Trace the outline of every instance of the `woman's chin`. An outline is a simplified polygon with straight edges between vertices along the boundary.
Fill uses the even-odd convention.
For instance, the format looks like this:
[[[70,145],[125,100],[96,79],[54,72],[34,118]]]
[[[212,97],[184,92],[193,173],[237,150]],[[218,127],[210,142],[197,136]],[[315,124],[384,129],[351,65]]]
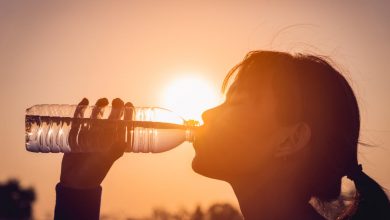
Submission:
[[[212,165],[206,163],[197,156],[196,155],[193,159],[192,164],[192,168],[194,171],[195,172],[203,176],[204,176],[215,179],[223,180],[225,179],[223,174],[224,173],[215,169],[217,168]]]

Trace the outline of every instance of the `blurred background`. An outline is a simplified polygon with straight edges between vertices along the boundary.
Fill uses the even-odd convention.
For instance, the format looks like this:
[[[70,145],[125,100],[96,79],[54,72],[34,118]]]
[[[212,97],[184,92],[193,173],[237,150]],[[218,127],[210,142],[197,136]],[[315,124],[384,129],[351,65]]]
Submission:
[[[1,142],[0,165],[0,182],[6,183],[10,179],[18,179],[20,187],[35,188],[33,214],[38,219],[52,218],[55,202],[55,185],[59,179],[62,154],[38,154],[26,152],[24,145],[24,119],[25,109],[35,104],[76,104],[84,97],[88,97],[93,104],[99,97],[116,98],[131,101],[137,106],[159,106],[169,108],[187,118],[199,118],[202,111],[217,104],[223,100],[219,90],[226,73],[251,50],[276,50],[319,54],[331,57],[351,83],[358,97],[362,117],[361,141],[376,147],[359,147],[359,158],[365,171],[385,187],[390,188],[390,103],[389,99],[390,67],[390,24],[389,3],[385,1],[311,1],[307,0],[291,1],[132,1],[99,2],[93,1],[14,1],[2,0],[0,4],[0,133]],[[185,210],[195,211],[197,206],[210,207],[214,204],[230,204],[237,209],[238,203],[231,188],[227,183],[206,178],[194,173],[190,166],[195,152],[190,144],[186,143],[173,150],[160,154],[126,154],[115,164],[103,183],[102,216],[113,216],[118,219],[128,217],[140,218],[151,215],[153,209],[174,212]]]

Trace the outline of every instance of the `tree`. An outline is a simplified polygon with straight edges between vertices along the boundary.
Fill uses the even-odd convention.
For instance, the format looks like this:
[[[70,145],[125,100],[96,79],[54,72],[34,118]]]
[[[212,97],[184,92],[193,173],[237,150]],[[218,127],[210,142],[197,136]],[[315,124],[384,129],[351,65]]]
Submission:
[[[36,196],[35,192],[33,188],[22,189],[19,184],[19,180],[10,180],[5,184],[0,184],[0,219],[32,219],[32,203],[36,200]]]

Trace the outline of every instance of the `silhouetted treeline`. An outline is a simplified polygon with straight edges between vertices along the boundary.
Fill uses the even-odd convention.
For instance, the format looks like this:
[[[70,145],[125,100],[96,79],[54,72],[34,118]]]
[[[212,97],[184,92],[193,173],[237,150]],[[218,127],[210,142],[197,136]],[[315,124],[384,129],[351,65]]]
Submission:
[[[162,208],[157,208],[153,210],[150,216],[143,218],[134,218],[129,216],[123,217],[118,217],[114,215],[101,215],[101,220],[125,219],[130,220],[244,220],[239,210],[230,204],[226,203],[216,203],[207,208],[203,209],[200,205],[190,211],[183,209],[176,212],[170,212]],[[32,203],[36,200],[36,195],[33,188],[29,188],[23,189],[20,185],[18,180],[10,180],[5,183],[0,183],[0,220],[6,219],[17,220],[21,219],[26,220],[33,219]],[[337,200],[330,202],[322,202],[318,200],[312,200],[311,203],[317,210],[320,214],[328,219],[336,219],[338,215],[344,211],[354,200],[355,191],[353,190],[341,195]],[[52,219],[50,216],[48,219]]]
[[[0,219],[24,219],[22,220],[32,219],[32,205],[36,198],[35,191],[31,188],[23,189],[20,185],[18,180],[10,180],[5,183],[0,183]]]
[[[170,212],[164,209],[158,208],[153,210],[150,217],[140,218],[133,218],[129,217],[124,219],[131,220],[243,220],[241,213],[236,208],[231,205],[227,203],[219,203],[211,205],[208,209],[203,210],[199,205],[193,211],[189,211],[184,209],[176,212]],[[100,220],[104,220],[121,219],[114,216],[108,216],[102,215]]]

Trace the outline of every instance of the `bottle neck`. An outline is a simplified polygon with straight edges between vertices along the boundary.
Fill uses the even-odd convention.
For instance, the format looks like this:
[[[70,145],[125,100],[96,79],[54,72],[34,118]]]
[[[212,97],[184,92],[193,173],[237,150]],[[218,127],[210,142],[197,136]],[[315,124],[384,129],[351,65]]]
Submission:
[[[199,126],[199,122],[195,120],[188,120],[184,122],[184,125],[187,127],[186,132],[186,141],[191,142],[189,143],[193,143],[195,139],[195,131],[198,126]]]

